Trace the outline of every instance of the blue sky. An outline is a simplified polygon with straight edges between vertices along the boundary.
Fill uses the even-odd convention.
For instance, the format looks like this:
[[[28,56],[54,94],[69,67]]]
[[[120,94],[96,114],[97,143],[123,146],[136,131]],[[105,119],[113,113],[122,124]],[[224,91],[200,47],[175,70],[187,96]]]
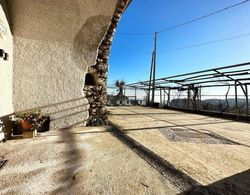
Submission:
[[[221,66],[235,64],[243,62],[250,61],[250,36],[240,38],[208,45],[170,52],[159,52],[173,49],[235,36],[250,33],[250,2],[241,5],[202,20],[197,21],[173,30],[159,34],[157,45],[157,63],[156,78],[164,77],[177,74],[189,72]],[[126,83],[130,83],[149,79],[149,74],[151,59],[151,54],[153,47],[153,36],[149,35],[141,36],[122,35],[118,33],[137,32],[153,32],[179,24],[210,13],[240,2],[244,0],[133,0],[129,7],[123,15],[118,27],[111,51],[108,84],[111,85],[118,79],[124,79]]]

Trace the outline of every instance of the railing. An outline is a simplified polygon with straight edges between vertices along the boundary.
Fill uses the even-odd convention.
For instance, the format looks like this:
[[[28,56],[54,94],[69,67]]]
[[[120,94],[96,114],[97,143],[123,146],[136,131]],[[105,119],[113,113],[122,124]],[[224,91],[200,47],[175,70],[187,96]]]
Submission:
[[[235,118],[239,118],[239,116],[246,116],[250,117],[249,106],[249,93],[246,98],[246,94],[238,90],[237,92],[231,88],[231,90],[228,90],[228,87],[220,88],[215,87],[208,90],[199,91],[194,98],[194,93],[189,91],[182,91],[175,89],[169,90],[157,89],[155,92],[155,98],[154,107],[167,108],[172,108],[176,109],[189,111],[193,112],[197,111],[206,113],[211,112],[211,115],[229,115]],[[131,87],[126,86],[123,91],[125,102],[129,102],[124,105],[148,105],[148,95],[147,90],[142,89],[138,89]],[[116,87],[108,87],[108,91],[110,96],[115,97],[119,104],[120,99],[117,95],[118,93]],[[135,102],[139,100],[142,102],[139,104],[130,102]]]

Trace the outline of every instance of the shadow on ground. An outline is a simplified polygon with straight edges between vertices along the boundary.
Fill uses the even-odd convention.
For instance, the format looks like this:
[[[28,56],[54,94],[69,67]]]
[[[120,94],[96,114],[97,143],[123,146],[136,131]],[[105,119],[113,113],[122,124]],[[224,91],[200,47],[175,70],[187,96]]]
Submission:
[[[84,152],[80,150],[77,146],[77,142],[75,133],[74,135],[71,128],[67,128],[60,130],[62,131],[61,136],[61,140],[57,141],[60,143],[65,143],[67,148],[63,154],[62,153],[64,161],[61,165],[58,166],[63,167],[64,167],[64,169],[60,169],[58,172],[54,173],[53,178],[55,182],[61,184],[57,189],[52,192],[52,194],[61,194],[67,192],[73,188],[77,183],[77,179],[76,176],[78,171],[77,170],[84,162],[83,163],[83,158]],[[83,180],[82,175],[81,176],[80,180]]]
[[[188,194],[240,194],[238,195],[246,194],[250,194],[250,170],[246,171],[224,179],[211,184],[207,186],[204,186],[190,176],[184,173],[183,171],[179,170],[172,164],[144,146],[132,138],[121,130],[115,125],[113,123],[109,130],[110,130],[112,134],[125,144],[136,153],[149,164],[156,169],[175,186],[182,191],[181,195]]]
[[[110,130],[112,134],[129,147],[149,164],[156,169],[165,177],[172,182],[172,184],[183,191],[187,191],[191,189],[198,192],[201,191],[206,192],[206,189],[202,187],[200,183],[195,180],[180,170],[176,169],[172,164],[165,160],[161,157],[138,142],[130,137],[122,131],[113,125],[109,130]]]
[[[224,144],[230,144],[241,145],[246,147],[250,147],[249,145],[242,144],[231,140],[224,137],[208,130],[203,130],[199,131],[189,127],[194,126],[207,125],[216,124],[231,123],[234,121],[228,121],[230,120],[225,121],[207,122],[202,123],[198,123],[180,124],[166,120],[157,118],[151,115],[155,113],[143,113],[130,110],[129,110],[125,108],[119,108],[130,112],[131,112],[138,116],[143,115],[153,119],[156,121],[159,121],[170,124],[171,125],[157,126],[149,127],[137,128],[129,129],[125,129],[124,132],[136,131],[140,131],[156,129],[166,131],[167,128],[169,130],[167,130],[168,132],[171,127],[171,129],[183,127],[184,128],[188,131],[192,131],[196,133],[197,134],[203,134],[203,136],[208,136],[206,137],[214,138],[214,142],[211,142],[211,140],[204,143],[216,143],[216,139],[222,142],[224,142]],[[127,123],[123,123],[123,125],[125,124]],[[168,112],[167,115],[169,114]]]
[[[205,187],[210,191],[215,192],[212,194],[226,194],[237,195],[250,194],[250,187],[249,189],[250,183],[250,169],[249,169],[245,171],[234,175],[230,177],[220,180]],[[180,195],[191,194],[197,194],[197,193],[195,188],[184,192],[180,193]]]

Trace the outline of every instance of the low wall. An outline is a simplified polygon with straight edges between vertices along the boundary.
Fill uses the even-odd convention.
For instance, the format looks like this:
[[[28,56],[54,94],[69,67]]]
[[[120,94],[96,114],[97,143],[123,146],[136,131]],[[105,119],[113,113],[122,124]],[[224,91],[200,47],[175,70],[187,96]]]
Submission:
[[[163,108],[170,109],[184,112],[191,113],[200,114],[209,116],[214,117],[225,118],[235,120],[240,120],[240,121],[249,123],[250,121],[250,116],[244,115],[238,115],[231,113],[220,113],[211,111],[199,110],[191,110],[183,108],[171,107],[165,107]]]

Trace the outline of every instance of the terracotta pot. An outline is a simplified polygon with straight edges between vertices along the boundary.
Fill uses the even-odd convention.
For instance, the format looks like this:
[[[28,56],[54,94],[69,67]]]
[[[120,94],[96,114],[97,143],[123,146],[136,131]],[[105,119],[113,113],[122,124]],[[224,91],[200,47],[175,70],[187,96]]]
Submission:
[[[28,120],[22,120],[21,123],[21,125],[24,130],[28,130],[32,128],[32,127],[29,122]]]

